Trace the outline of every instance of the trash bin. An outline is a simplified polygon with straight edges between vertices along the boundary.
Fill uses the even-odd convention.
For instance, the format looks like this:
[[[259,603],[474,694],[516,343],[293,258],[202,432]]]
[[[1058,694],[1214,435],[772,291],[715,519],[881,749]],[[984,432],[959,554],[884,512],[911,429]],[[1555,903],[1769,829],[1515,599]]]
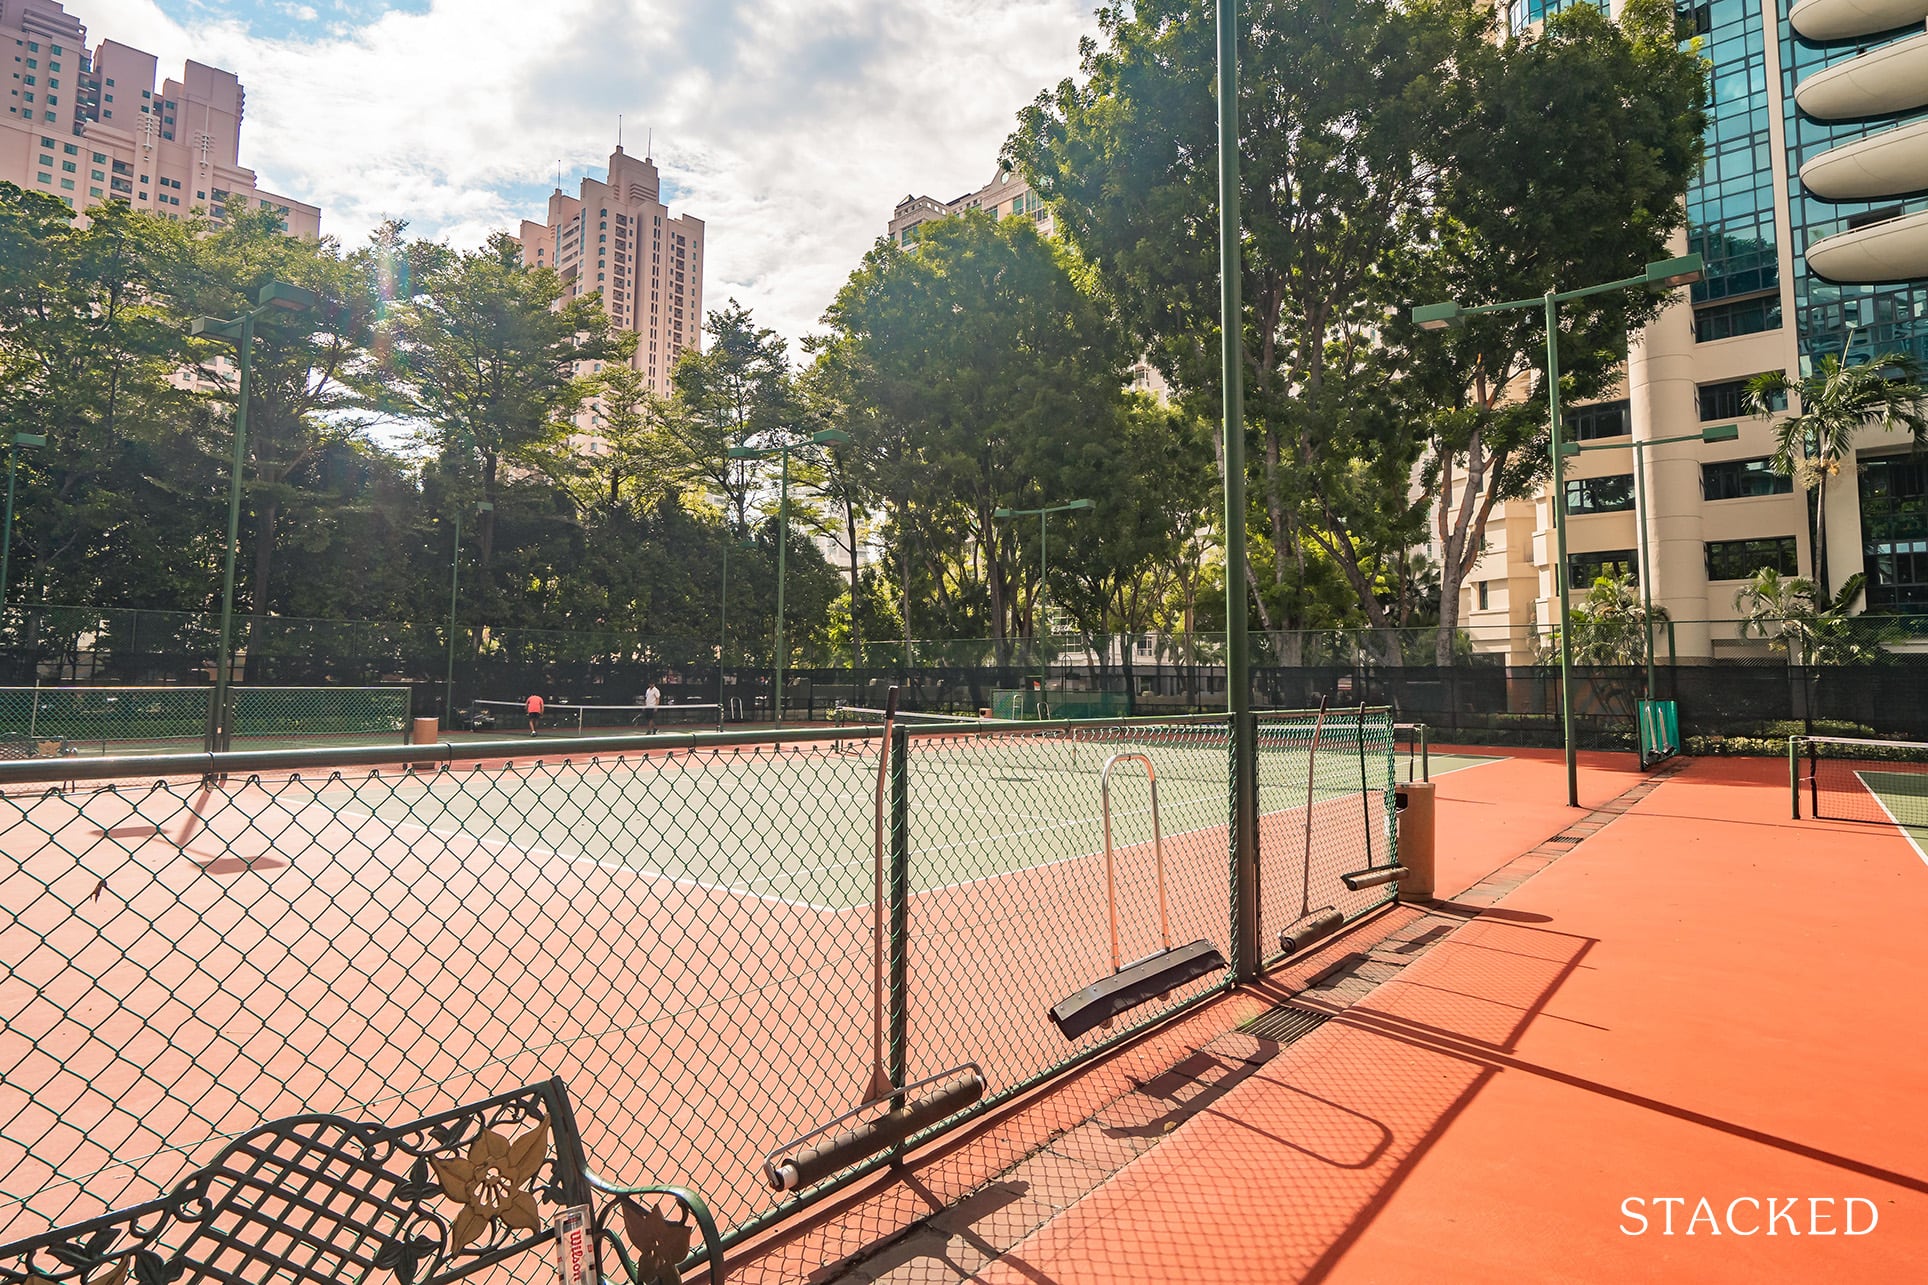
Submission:
[[[1399,890],[1401,900],[1411,902],[1431,900],[1435,893],[1435,790],[1432,782],[1411,782],[1397,787],[1398,860],[1411,872],[1402,882]]]
[[[417,717],[412,720],[410,743],[416,745],[435,744],[439,738],[439,719],[432,717]]]

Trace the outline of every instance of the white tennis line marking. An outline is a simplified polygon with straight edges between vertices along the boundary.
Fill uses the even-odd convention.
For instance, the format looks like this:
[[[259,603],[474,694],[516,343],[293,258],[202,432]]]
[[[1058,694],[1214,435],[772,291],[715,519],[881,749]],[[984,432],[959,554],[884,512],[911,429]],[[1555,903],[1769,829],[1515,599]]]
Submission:
[[[779,904],[828,912],[841,912],[851,908],[757,893],[730,883],[713,883],[693,878],[668,875],[665,871],[642,865],[585,857],[571,857],[545,847],[515,845],[506,841],[473,834],[465,830],[449,831],[414,822],[393,820],[342,808],[334,815],[386,826],[405,826],[441,838],[446,842],[464,839],[524,856],[552,858],[574,864],[587,864],[615,871],[623,871],[649,878],[662,880],[676,886],[695,887],[710,891],[720,891]]]
[[[1928,856],[1910,829],[1899,822],[1882,797],[1869,783],[1861,771],[1856,770],[1857,777],[1904,839],[1910,844],[1924,864],[1928,864]]]

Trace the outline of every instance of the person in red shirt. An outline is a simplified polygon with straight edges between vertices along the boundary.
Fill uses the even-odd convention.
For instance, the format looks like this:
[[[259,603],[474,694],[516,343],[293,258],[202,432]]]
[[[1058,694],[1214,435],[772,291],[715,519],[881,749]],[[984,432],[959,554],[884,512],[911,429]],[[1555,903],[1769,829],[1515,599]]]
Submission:
[[[525,706],[531,736],[539,734],[539,722],[544,712],[545,702],[540,695],[532,694],[526,699]]]

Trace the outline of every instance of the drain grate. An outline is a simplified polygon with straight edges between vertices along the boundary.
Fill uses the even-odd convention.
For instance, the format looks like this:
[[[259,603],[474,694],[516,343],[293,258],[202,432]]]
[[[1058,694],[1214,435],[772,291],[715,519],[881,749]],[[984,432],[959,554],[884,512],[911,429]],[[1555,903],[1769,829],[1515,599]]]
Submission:
[[[1578,844],[1587,836],[1568,835],[1556,835],[1545,841],[1551,844]]]
[[[1331,1015],[1313,1012],[1287,1005],[1279,1005],[1257,1016],[1239,1027],[1245,1033],[1283,1045],[1293,1043],[1329,1021]]]

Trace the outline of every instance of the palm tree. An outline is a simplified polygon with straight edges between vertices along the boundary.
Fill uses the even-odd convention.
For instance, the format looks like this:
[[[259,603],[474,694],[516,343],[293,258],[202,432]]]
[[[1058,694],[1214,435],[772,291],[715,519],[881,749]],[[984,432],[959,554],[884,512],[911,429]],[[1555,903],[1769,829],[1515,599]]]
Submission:
[[[1749,413],[1765,419],[1785,407],[1788,392],[1798,396],[1801,413],[1783,417],[1775,426],[1778,444],[1771,463],[1779,474],[1796,478],[1803,491],[1814,491],[1813,535],[1816,599],[1830,600],[1826,516],[1827,484],[1854,455],[1856,435],[1867,428],[1909,432],[1917,449],[1928,442],[1928,423],[1919,366],[1911,356],[1890,353],[1874,357],[1865,364],[1847,365],[1831,353],[1818,358],[1812,374],[1797,380],[1778,370],[1756,376],[1747,384],[1746,403]]]

